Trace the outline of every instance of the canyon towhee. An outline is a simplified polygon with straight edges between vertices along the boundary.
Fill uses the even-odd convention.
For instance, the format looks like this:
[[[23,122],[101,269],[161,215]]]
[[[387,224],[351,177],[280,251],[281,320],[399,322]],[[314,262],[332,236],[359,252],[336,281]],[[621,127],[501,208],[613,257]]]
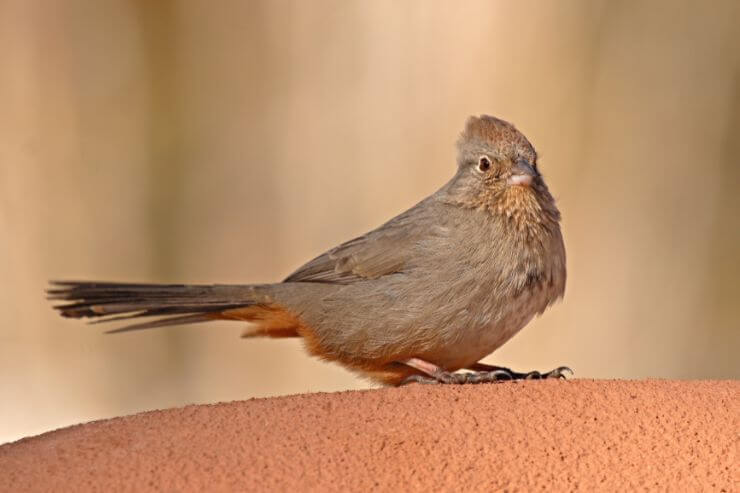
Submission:
[[[302,337],[309,353],[344,366],[383,383],[396,385],[414,381],[425,383],[476,383],[503,379],[562,377],[567,368],[561,367],[547,373],[522,373],[478,363],[564,294],[566,277],[565,250],[559,226],[560,214],[537,168],[537,154],[528,140],[512,124],[490,116],[470,117],[458,141],[457,172],[440,190],[373,231],[335,247],[304,265],[281,283],[241,285],[188,285],[58,281],[48,291],[50,299],[72,302],[54,307],[67,317],[108,317],[103,321],[155,316],[162,317],[114,330],[118,332],[216,320],[234,320],[250,322],[242,337]]]

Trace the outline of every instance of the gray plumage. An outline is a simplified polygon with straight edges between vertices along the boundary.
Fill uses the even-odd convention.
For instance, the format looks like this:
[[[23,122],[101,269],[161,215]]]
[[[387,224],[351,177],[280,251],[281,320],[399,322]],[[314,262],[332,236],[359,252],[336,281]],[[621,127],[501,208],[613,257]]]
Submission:
[[[129,327],[136,329],[225,318],[251,321],[256,328],[246,335],[299,335],[309,339],[308,350],[321,357],[339,362],[381,380],[394,383],[409,372],[398,368],[398,362],[417,357],[450,371],[470,367],[504,343],[563,294],[566,279],[564,246],[559,227],[560,214],[536,167],[537,156],[531,144],[512,125],[492,117],[471,118],[458,143],[458,172],[440,190],[373,231],[340,245],[305,264],[281,283],[237,286],[206,286],[60,282],[49,292],[51,298],[74,302],[57,307],[65,317],[162,316],[169,317]],[[283,320],[287,317],[295,321],[294,333]]]

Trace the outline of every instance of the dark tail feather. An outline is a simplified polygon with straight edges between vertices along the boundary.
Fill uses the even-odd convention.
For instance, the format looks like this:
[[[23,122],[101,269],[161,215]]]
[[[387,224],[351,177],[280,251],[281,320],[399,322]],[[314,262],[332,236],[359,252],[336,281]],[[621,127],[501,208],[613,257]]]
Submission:
[[[156,320],[128,325],[123,327],[106,331],[105,333],[110,334],[157,328],[173,325],[181,325],[204,322],[213,320],[218,318],[208,314],[192,314],[181,316],[160,318]],[[103,320],[107,322],[111,320]]]
[[[51,281],[51,287],[47,291],[48,299],[70,302],[53,307],[64,317],[83,318],[100,318],[92,323],[105,322],[143,317],[161,316],[161,318],[131,325],[109,331],[113,333],[184,324],[203,322],[220,318],[218,315],[225,310],[239,308],[256,304],[248,295],[253,289],[249,286],[215,285],[150,284],[75,281]]]

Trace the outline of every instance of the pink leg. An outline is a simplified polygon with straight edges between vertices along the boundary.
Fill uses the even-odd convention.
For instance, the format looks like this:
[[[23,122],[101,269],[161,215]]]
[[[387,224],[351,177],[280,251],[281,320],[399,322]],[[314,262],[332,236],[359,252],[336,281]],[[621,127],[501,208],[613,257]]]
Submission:
[[[403,380],[400,385],[414,382],[418,383],[433,384],[439,383],[448,384],[455,384],[478,383],[492,382],[500,380],[510,380],[511,376],[508,372],[500,370],[484,371],[480,371],[468,373],[456,373],[447,371],[440,367],[434,364],[418,358],[410,358],[402,363],[427,375],[412,375]]]

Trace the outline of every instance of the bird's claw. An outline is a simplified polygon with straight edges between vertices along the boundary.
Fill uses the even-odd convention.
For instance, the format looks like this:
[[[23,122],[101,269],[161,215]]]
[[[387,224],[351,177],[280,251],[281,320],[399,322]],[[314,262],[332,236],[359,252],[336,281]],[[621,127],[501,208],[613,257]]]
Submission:
[[[566,379],[566,373],[572,375],[574,374],[573,370],[565,366],[560,366],[548,372],[543,373],[538,371],[533,371],[521,374],[521,373],[512,372],[512,377],[515,379],[528,380],[555,379]]]
[[[545,378],[551,378],[566,379],[567,377],[566,373],[573,377],[574,371],[570,368],[566,366],[561,366],[545,374]]]
[[[566,379],[566,374],[573,375],[573,370],[566,366],[562,366],[545,373],[534,371],[523,373],[515,372],[508,369],[498,369],[487,371],[477,371],[461,373],[457,373],[444,371],[435,372],[433,375],[429,376],[414,374],[407,377],[400,383],[401,386],[412,383],[431,384],[469,384],[488,383],[500,381],[519,380]]]

